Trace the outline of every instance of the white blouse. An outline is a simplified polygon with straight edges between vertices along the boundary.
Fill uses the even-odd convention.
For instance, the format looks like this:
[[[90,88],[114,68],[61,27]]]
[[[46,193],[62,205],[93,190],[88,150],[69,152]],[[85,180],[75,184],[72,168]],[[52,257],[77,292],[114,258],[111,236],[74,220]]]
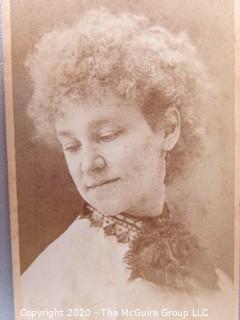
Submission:
[[[228,320],[232,319],[233,293],[232,283],[222,271],[218,270],[220,291],[211,291],[196,287],[194,292],[182,292],[167,288],[163,288],[140,278],[130,282],[128,280],[130,273],[123,261],[123,257],[128,249],[128,244],[118,243],[115,236],[104,236],[104,231],[100,228],[90,227],[90,221],[77,218],[67,230],[46,249],[37,258],[22,276],[22,300],[21,319],[69,319],[175,319],[187,319]]]

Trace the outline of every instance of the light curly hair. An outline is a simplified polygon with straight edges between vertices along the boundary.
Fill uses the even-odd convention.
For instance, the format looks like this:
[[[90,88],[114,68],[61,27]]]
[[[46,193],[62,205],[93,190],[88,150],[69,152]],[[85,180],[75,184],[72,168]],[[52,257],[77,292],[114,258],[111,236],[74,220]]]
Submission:
[[[64,97],[80,102],[87,100],[88,98],[104,100],[107,95],[112,94],[128,103],[138,105],[142,110],[152,128],[160,121],[166,109],[172,106],[177,107],[181,116],[181,136],[178,143],[172,151],[168,170],[168,174],[174,175],[183,171],[186,164],[198,154],[203,137],[201,118],[202,108],[210,91],[210,82],[206,71],[199,58],[196,50],[185,33],[174,35],[161,26],[152,26],[146,17],[126,13],[115,15],[105,8],[97,10],[92,10],[85,13],[78,24],[72,27],[45,33],[36,45],[33,53],[28,56],[26,64],[29,68],[33,84],[33,95],[28,107],[28,113],[33,119],[39,135],[49,139],[54,132],[54,121],[65,112],[61,106],[61,101]],[[65,105],[65,110],[69,107]]]

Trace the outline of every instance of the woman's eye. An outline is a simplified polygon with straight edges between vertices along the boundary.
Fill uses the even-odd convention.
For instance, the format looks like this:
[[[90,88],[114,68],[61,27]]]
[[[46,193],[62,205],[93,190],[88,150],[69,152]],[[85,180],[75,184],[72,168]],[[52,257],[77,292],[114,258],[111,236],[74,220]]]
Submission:
[[[109,133],[100,135],[99,140],[102,142],[109,142],[115,139],[119,134],[119,132],[111,132],[113,133]]]
[[[65,151],[73,153],[79,151],[81,147],[81,144],[77,143],[78,144],[73,144],[64,146],[64,149]]]

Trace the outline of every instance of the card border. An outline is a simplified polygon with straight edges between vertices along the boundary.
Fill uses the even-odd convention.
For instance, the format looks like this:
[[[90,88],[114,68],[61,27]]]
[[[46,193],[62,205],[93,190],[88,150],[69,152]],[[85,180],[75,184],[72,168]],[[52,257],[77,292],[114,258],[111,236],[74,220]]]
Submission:
[[[3,51],[4,73],[5,99],[5,107],[6,135],[7,149],[8,171],[8,181],[10,216],[10,224],[11,246],[12,262],[13,296],[14,302],[15,320],[20,319],[20,303],[21,299],[20,280],[20,258],[19,243],[18,220],[17,207],[18,209],[17,198],[16,171],[15,152],[15,134],[14,121],[13,104],[12,71],[12,48],[11,25],[11,4],[10,0],[4,0],[2,9],[3,31]]]
[[[10,216],[11,251],[12,255],[13,281],[15,320],[20,319],[20,303],[21,299],[20,280],[20,263],[19,240],[18,228],[17,199],[15,148],[15,138],[14,121],[12,75],[12,53],[11,20],[11,0],[3,0],[2,8],[3,32],[3,50],[4,72],[5,96],[5,111],[6,130],[8,169],[9,194]],[[239,300],[240,296],[239,292],[240,286],[240,234],[240,160],[240,99],[240,0],[234,0],[234,27],[235,47],[234,76],[235,100],[234,104],[235,124],[235,186],[234,199],[235,217],[234,222],[235,226],[234,261],[234,320],[239,320]]]

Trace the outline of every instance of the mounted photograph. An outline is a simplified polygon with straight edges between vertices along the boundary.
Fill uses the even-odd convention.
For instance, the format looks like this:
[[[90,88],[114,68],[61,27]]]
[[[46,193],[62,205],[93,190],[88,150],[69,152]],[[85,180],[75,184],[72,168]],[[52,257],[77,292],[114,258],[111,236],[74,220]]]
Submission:
[[[148,0],[93,0],[42,0],[6,1],[4,3],[4,61],[9,190],[15,312],[15,319],[92,319],[184,319],[237,320],[239,297],[239,153],[239,36],[240,26],[235,1],[209,0],[201,1],[183,0],[162,1]]]

